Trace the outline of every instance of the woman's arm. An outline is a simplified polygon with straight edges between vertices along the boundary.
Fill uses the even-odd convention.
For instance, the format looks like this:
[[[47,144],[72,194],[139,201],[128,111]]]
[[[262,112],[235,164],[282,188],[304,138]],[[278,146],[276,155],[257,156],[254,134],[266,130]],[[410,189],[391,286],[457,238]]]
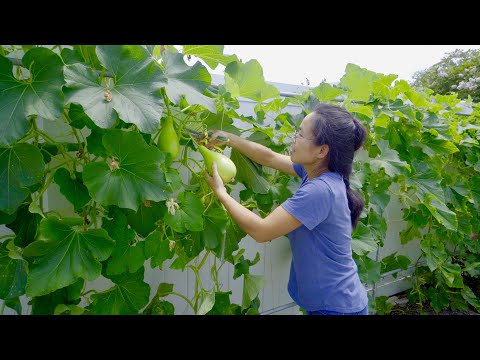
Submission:
[[[205,175],[207,181],[217,196],[220,201],[225,207],[239,227],[259,243],[266,242],[287,234],[303,224],[290,214],[280,206],[279,206],[270,214],[265,218],[262,218],[246,208],[239,203],[228,194],[218,173],[216,163],[213,163],[212,168],[213,177],[206,172]]]
[[[217,130],[212,135],[209,141],[210,147],[224,145],[226,144],[239,151],[244,155],[254,161],[262,165],[275,169],[293,176],[298,176],[293,168],[293,164],[289,156],[277,153],[262,145],[227,132]],[[229,139],[228,143],[217,139],[217,136],[221,136]]]

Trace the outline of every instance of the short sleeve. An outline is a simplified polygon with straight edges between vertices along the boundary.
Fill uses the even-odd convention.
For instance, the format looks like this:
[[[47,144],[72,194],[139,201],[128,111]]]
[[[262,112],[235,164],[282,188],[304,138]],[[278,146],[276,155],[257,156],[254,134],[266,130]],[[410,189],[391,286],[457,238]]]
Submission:
[[[310,182],[299,188],[295,194],[280,205],[285,209],[285,210],[297,219],[310,230],[311,230],[317,226],[326,219],[332,206],[333,194],[329,186],[324,181],[317,181],[313,182]]]
[[[305,168],[301,165],[297,163],[293,163],[293,166],[294,170],[297,174],[297,175],[303,179],[303,178],[306,174],[306,172]]]

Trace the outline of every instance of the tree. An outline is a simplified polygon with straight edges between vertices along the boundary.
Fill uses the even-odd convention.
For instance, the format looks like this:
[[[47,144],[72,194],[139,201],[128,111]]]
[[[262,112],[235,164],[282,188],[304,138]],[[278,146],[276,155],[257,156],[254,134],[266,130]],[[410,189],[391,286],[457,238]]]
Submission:
[[[474,102],[480,102],[480,49],[475,49],[463,50],[457,49],[454,51],[446,54],[441,61],[425,70],[418,71],[413,75],[414,81],[411,85],[417,89],[424,88],[430,88],[435,93],[445,95],[453,92],[457,93],[459,98],[467,99],[470,95]]]

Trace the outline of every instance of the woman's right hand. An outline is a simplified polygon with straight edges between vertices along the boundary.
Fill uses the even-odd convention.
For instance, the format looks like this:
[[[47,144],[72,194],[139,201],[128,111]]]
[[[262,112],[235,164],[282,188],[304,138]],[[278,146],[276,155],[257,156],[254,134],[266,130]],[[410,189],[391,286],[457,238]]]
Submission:
[[[219,147],[227,144],[230,142],[231,134],[227,132],[220,130],[209,130],[208,133],[208,138],[207,136],[208,141],[206,145],[207,148],[212,149],[215,147]]]

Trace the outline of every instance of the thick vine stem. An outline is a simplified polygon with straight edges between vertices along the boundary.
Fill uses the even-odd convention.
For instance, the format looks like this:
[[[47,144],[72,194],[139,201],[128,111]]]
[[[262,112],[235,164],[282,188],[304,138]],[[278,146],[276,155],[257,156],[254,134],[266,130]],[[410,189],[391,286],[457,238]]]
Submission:
[[[195,298],[194,305],[194,310],[195,314],[197,313],[198,309],[198,302],[200,294],[199,289],[203,289],[203,288],[200,276],[198,270],[198,268],[193,265],[188,265],[186,266],[192,269],[192,270],[195,274],[196,279],[195,284],[195,291],[194,300]]]
[[[198,268],[199,271],[203,266],[206,260],[210,253],[210,250],[207,250],[204,256],[200,262],[200,263],[197,268]]]
[[[193,303],[185,296],[183,294],[172,291],[172,292],[167,293],[165,296],[168,295],[174,295],[178,296],[186,301],[191,307],[195,312],[195,307]]]
[[[98,294],[98,291],[94,289],[91,289],[81,294],[81,296],[85,296],[90,293],[95,292],[93,293]]]
[[[52,139],[51,137],[41,130],[37,129],[34,129],[34,132],[39,135],[43,137],[43,139],[52,144],[57,146],[60,151],[65,158],[69,158],[73,161],[75,161],[75,158],[66,152],[62,144],[59,143]]]
[[[39,205],[42,212],[44,211],[43,206],[43,195],[44,193],[48,188],[54,179],[54,175],[53,173],[45,183],[42,188],[41,192],[39,192],[38,197],[40,204],[41,205]]]

